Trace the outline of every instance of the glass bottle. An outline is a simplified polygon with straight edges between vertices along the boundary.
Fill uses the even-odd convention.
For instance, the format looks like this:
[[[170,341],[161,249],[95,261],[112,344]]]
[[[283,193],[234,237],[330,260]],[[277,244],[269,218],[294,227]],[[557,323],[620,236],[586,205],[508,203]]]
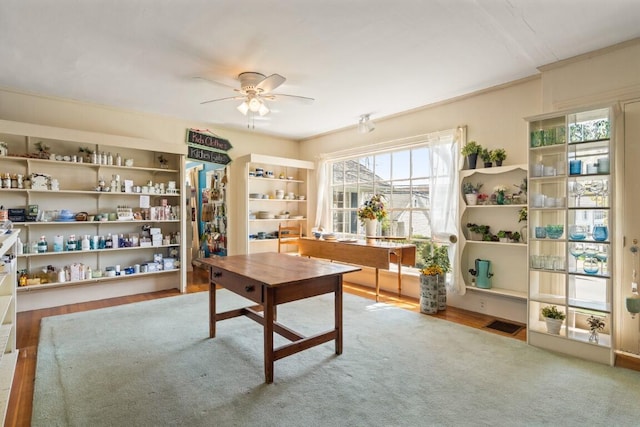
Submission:
[[[81,243],[81,249],[84,251],[89,250],[91,249],[91,245],[88,234],[83,236]]]
[[[117,152],[116,159],[116,165],[118,166],[122,166],[122,158],[120,154],[118,153]]]
[[[105,249],[106,246],[106,242],[104,236],[101,235],[99,238],[98,245],[98,249]]]
[[[113,165],[113,157],[111,153],[109,152],[107,156],[107,165]]]
[[[43,236],[41,236],[40,240],[37,244],[37,253],[46,253],[48,249],[48,244],[46,240],[46,238],[43,234]]]
[[[113,241],[111,233],[110,232],[105,240],[105,249],[112,249],[113,247]]]
[[[71,234],[73,235],[70,235],[67,241],[66,251],[74,251],[77,249],[77,245],[75,235]]]

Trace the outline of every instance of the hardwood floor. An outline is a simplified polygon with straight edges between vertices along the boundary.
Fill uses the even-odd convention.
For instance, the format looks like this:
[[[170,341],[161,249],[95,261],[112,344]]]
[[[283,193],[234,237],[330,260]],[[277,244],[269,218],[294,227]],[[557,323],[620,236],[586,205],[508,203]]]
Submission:
[[[17,345],[20,350],[5,426],[30,426],[32,409],[35,375],[37,352],[40,328],[40,321],[43,317],[90,310],[142,301],[179,295],[178,290],[170,290],[151,293],[69,305],[60,307],[17,313]],[[526,332],[524,328],[515,335],[500,332],[484,327],[495,318],[490,316],[449,307],[447,309],[432,316],[476,328],[482,328],[489,332],[512,337],[521,340],[526,340]],[[411,311],[419,312],[419,302],[412,298],[383,293],[379,301],[395,305]],[[197,269],[194,273],[190,275],[189,280],[188,292],[199,292],[208,290],[208,276],[201,270]],[[374,300],[376,296],[371,289],[351,284],[345,283],[344,291]]]

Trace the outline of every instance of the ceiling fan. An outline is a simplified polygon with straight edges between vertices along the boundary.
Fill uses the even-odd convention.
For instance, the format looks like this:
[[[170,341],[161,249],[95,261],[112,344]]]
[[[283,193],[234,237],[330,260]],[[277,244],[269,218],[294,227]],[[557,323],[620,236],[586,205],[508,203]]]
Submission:
[[[281,97],[291,98],[309,103],[315,100],[312,98],[294,95],[281,94],[272,92],[286,81],[286,78],[278,74],[273,74],[267,77],[263,74],[256,72],[243,72],[236,77],[240,83],[240,88],[234,88],[228,85],[204,78],[200,78],[209,82],[231,88],[240,95],[209,100],[200,103],[204,104],[227,100],[244,100],[237,108],[242,114],[246,114],[263,116],[271,112],[264,100],[275,100]]]

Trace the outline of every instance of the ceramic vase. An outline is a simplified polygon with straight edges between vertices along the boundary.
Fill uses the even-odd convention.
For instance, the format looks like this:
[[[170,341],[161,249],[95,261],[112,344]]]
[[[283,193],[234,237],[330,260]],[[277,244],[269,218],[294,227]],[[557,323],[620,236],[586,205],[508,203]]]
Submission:
[[[378,222],[377,219],[367,219],[364,221],[365,229],[365,235],[368,236],[376,236],[377,234],[377,226]]]
[[[436,314],[438,311],[439,276],[427,275],[422,274],[420,277],[420,312],[426,314]]]

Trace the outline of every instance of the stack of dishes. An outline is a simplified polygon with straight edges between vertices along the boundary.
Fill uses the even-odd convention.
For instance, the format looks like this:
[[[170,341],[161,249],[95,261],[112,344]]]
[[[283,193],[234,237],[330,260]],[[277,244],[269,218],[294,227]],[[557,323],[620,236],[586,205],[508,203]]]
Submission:
[[[260,219],[274,219],[275,215],[267,211],[259,211],[257,214],[257,218]]]

